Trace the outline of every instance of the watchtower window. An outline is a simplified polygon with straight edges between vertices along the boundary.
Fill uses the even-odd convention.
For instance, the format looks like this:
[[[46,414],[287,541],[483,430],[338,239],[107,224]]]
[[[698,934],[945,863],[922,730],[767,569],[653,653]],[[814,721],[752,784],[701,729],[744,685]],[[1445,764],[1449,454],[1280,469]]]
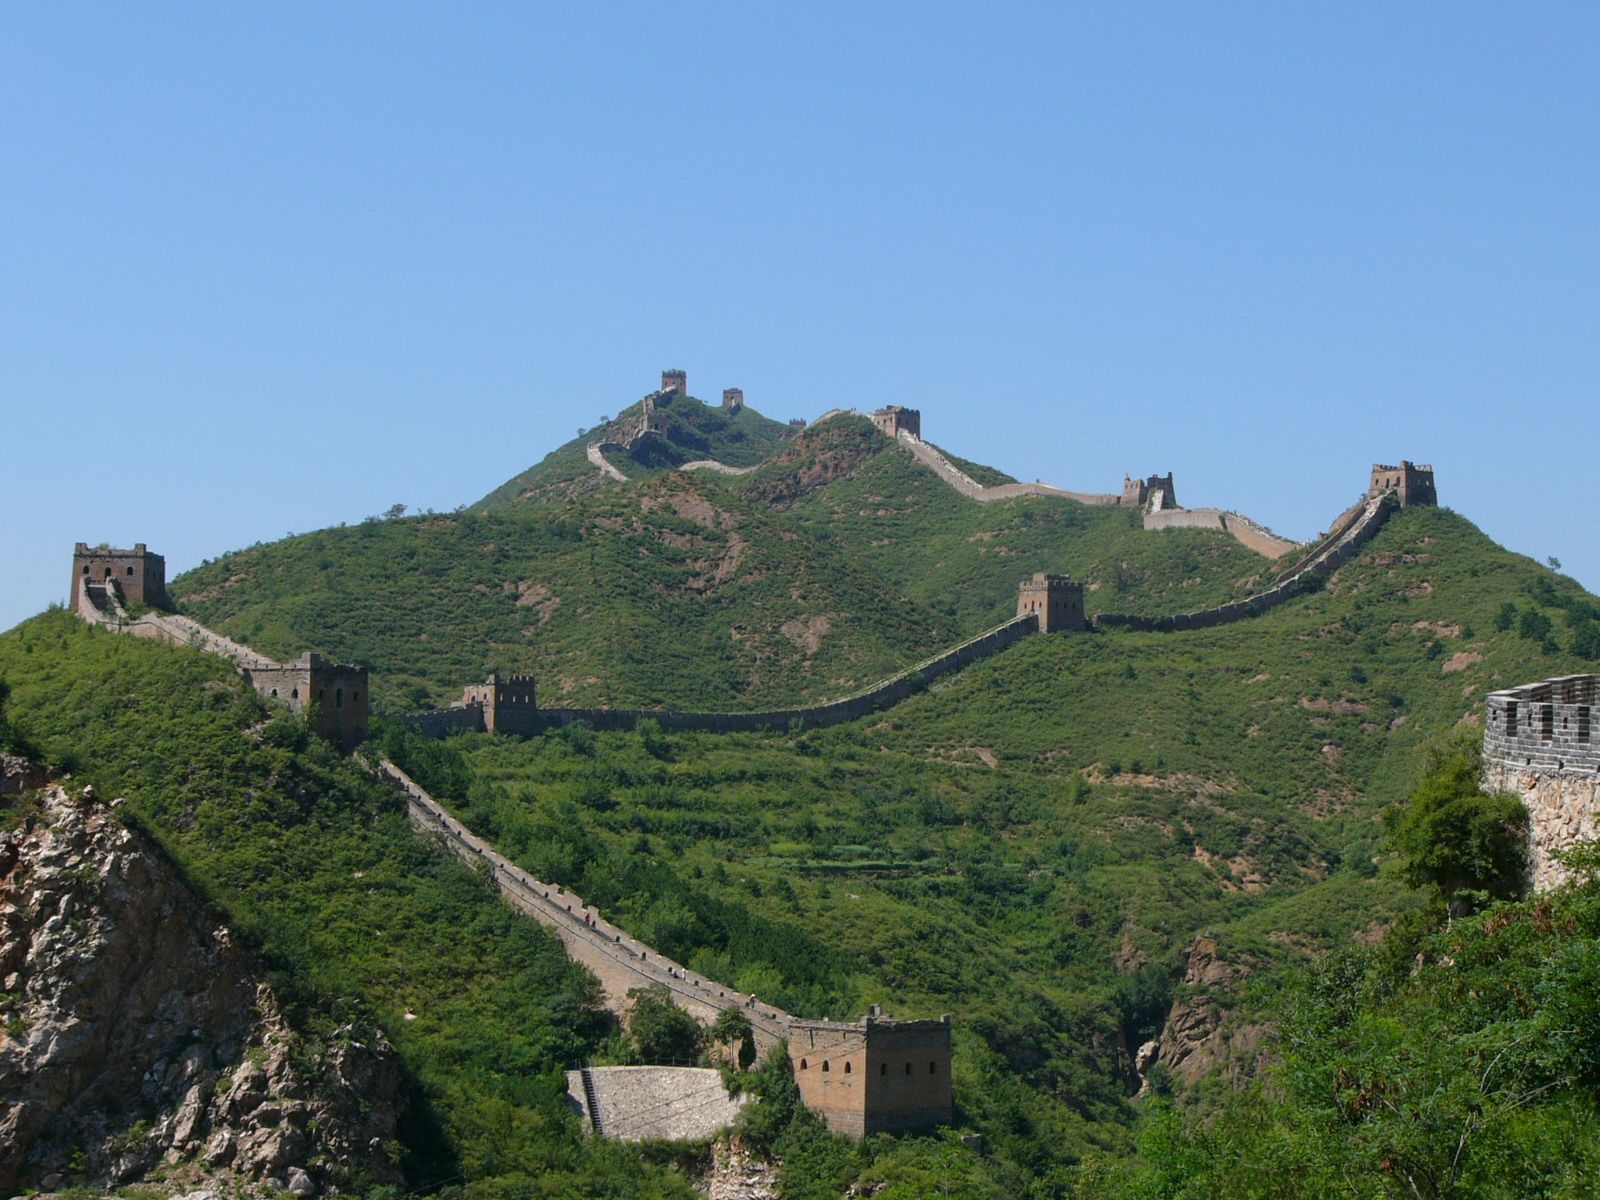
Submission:
[[[82,569],[82,573],[86,576],[90,574],[90,568],[87,564]]]
[[[830,1066],[829,1061],[825,1060],[822,1065],[822,1071],[826,1073],[830,1072]]]
[[[1518,732],[1518,705],[1514,701],[1508,703],[1506,707],[1506,736],[1512,738],[1516,737]]]
[[[296,687],[291,690],[291,699],[299,699],[299,694],[298,687]]]
[[[887,1064],[888,1063],[884,1062],[880,1064],[880,1076],[887,1075]]]
[[[936,1061],[929,1061],[929,1074],[932,1075],[936,1074],[938,1065]]]
[[[913,1065],[908,1061],[905,1065],[905,1074],[909,1076],[913,1073]]]
[[[277,698],[279,694],[278,689],[274,687],[272,688],[270,693],[273,698]]]
[[[844,1073],[848,1074],[852,1073],[852,1065],[848,1060],[844,1066]]]
[[[130,577],[134,575],[134,569],[131,565],[126,568],[126,575]]]
[[[336,709],[342,709],[343,703],[343,693],[342,688],[336,688],[335,695],[335,705]]]
[[[1577,726],[1576,731],[1576,736],[1579,741],[1589,742],[1591,735],[1591,727],[1592,709],[1588,706],[1581,706],[1576,711]]]
[[[1541,738],[1548,741],[1553,735],[1553,728],[1554,706],[1549,704],[1540,705],[1540,722]]]
[[[358,703],[360,698],[359,691],[353,691],[352,696],[352,703]]]
[[[802,1058],[800,1062],[800,1069],[804,1070],[808,1069],[808,1063],[806,1059]]]

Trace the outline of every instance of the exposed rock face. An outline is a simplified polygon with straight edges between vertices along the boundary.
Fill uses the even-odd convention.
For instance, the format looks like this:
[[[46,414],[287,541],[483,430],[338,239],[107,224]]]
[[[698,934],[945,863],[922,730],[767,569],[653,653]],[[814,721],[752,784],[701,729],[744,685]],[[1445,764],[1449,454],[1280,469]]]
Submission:
[[[1225,1076],[1233,1080],[1247,1073],[1247,1065],[1254,1066],[1253,1057],[1267,1032],[1263,1025],[1224,1026],[1224,1009],[1216,994],[1232,992],[1249,970],[1220,959],[1215,939],[1200,934],[1184,949],[1185,971],[1178,998],[1173,1002],[1159,1037],[1154,1059],[1167,1069],[1176,1081],[1189,1085],[1226,1063]],[[1140,1048],[1139,1059],[1149,1064],[1149,1043]],[[1140,1068],[1141,1077],[1148,1069],[1148,1065]]]
[[[20,794],[24,792],[36,790],[44,786],[46,778],[43,768],[25,758],[0,753],[0,796]]]
[[[711,1200],[780,1200],[776,1169],[773,1164],[753,1154],[738,1137],[716,1140],[712,1145],[712,1162],[710,1171],[696,1186]]]
[[[42,807],[0,838],[0,1142],[0,1193],[59,1174],[73,1181],[117,1185],[139,1180],[159,1164],[191,1164],[233,1178],[272,1179],[305,1196],[362,1173],[380,1183],[399,1179],[385,1152],[393,1135],[400,1084],[397,1056],[378,1033],[359,1038],[347,1027],[315,1047],[290,1029],[255,964],[166,863],[105,807],[54,786],[41,793]]]

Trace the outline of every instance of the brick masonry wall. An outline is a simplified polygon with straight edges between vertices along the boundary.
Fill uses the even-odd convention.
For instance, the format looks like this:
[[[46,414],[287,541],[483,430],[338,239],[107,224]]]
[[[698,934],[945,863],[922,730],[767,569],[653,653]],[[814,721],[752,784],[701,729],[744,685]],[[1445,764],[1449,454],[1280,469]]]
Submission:
[[[586,1068],[567,1072],[568,1103],[579,1110],[592,1131],[621,1141],[662,1140],[706,1141],[732,1124],[745,1104],[754,1101],[753,1095],[729,1096],[719,1070],[687,1067],[638,1066]],[[587,1093],[592,1089],[596,1111],[591,1113]]]

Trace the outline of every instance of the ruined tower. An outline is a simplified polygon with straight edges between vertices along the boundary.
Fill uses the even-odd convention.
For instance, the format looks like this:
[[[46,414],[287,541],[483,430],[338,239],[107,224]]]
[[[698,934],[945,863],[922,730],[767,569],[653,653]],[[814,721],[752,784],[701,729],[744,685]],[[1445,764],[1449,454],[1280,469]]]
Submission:
[[[1083,585],[1062,575],[1041,572],[1020,582],[1017,612],[1018,618],[1032,615],[1037,618],[1039,632],[1046,633],[1064,630],[1081,630],[1087,627],[1083,597]]]
[[[729,416],[737,413],[744,405],[744,396],[741,388],[725,388],[722,393],[722,408]]]
[[[1143,509],[1150,508],[1159,510],[1177,508],[1173,473],[1169,471],[1165,476],[1153,474],[1143,479],[1136,479],[1125,475],[1121,506]]]
[[[461,704],[467,707],[476,705],[482,709],[482,726],[485,731],[525,735],[535,734],[539,727],[535,677],[530,674],[503,674],[490,673],[486,683],[468,686],[463,692]]]
[[[1413,463],[1403,459],[1398,466],[1374,464],[1372,468],[1368,496],[1376,496],[1386,492],[1395,493],[1402,507],[1417,505],[1435,505],[1437,501],[1433,469],[1431,465]]]
[[[830,1130],[858,1139],[871,1134],[925,1128],[950,1123],[952,1116],[950,1019],[900,1021],[882,1016],[876,1005],[855,1024],[823,1021],[794,1021],[789,1042],[791,1065],[803,1102],[820,1114]]]
[[[679,369],[671,369],[662,371],[660,392],[676,392],[682,396],[687,396],[686,371]]]
[[[871,419],[876,427],[888,437],[895,438],[902,432],[920,440],[920,411],[896,405],[890,405],[871,414]]]
[[[163,556],[149,552],[145,543],[136,543],[132,550],[112,548],[104,544],[92,548],[79,541],[74,550],[71,586],[69,592],[69,609],[77,611],[83,598],[85,584],[92,583],[100,587],[112,584],[124,603],[139,602],[154,608],[171,608],[165,585],[165,564]]]
[[[241,668],[241,672],[257,693],[284,705],[297,714],[312,709],[312,730],[348,750],[365,740],[368,731],[369,707],[367,668],[358,665],[334,662],[309,651],[290,663],[263,663]]]

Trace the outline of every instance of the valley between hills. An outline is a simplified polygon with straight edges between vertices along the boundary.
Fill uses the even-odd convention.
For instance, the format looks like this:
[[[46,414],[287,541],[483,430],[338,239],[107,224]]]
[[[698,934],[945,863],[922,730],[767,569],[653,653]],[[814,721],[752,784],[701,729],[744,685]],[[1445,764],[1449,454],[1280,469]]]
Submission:
[[[0,636],[5,746],[72,789],[87,783],[249,953],[232,974],[270,989],[269,1036],[304,1076],[334,1078],[352,1039],[388,1057],[381,1153],[304,1149],[295,1165],[317,1188],[389,1198],[402,1189],[466,1197],[711,1195],[737,1158],[779,1196],[1575,1195],[1594,1178],[1600,1053],[1594,991],[1600,891],[1589,876],[1545,898],[1434,885],[1394,816],[1444,788],[1470,823],[1486,695],[1530,681],[1600,669],[1600,604],[1573,581],[1495,543],[1448,506],[1406,505],[1319,586],[1247,621],[1176,633],[1110,627],[1026,638],[874,714],[831,728],[721,734],[566,727],[523,738],[474,733],[428,741],[390,717],[445,704],[493,670],[537,675],[541,705],[745,711],[843,696],[1014,615],[1019,579],[1050,571],[1082,583],[1087,615],[1189,613],[1259,594],[1307,555],[1304,547],[1270,558],[1215,528],[1146,528],[1141,509],[1040,493],[975,502],[864,415],[843,412],[803,429],[664,390],[455,512],[380,517],[226,553],[170,582],[178,610],[261,653],[288,660],[305,649],[370,668],[374,745],[484,840],[533,877],[578,893],[615,925],[697,973],[806,1017],[852,1020],[873,1004],[906,1019],[952,1015],[954,1112],[950,1129],[849,1141],[821,1127],[775,1059],[743,1079],[755,1096],[734,1143],[628,1145],[586,1135],[565,1104],[567,1068],[706,1050],[694,1030],[620,1025],[595,983],[539,924],[512,916],[486,880],[415,834],[393,792],[203,653],[111,635],[51,610]],[[229,1177],[201,1140],[175,1138],[171,1088],[88,1105],[74,1118],[81,1143],[19,1167],[19,1180],[100,1187]],[[10,964],[0,1082],[27,1044],[27,972]],[[8,837],[32,836],[67,812],[35,782],[3,814]],[[234,1170],[240,1188],[287,1181],[269,1155]],[[1330,524],[1366,490],[1368,463],[1350,464],[1351,495],[1328,498]],[[980,488],[1013,481],[943,451]],[[355,1127],[331,1100],[318,1109],[330,1130]]]

